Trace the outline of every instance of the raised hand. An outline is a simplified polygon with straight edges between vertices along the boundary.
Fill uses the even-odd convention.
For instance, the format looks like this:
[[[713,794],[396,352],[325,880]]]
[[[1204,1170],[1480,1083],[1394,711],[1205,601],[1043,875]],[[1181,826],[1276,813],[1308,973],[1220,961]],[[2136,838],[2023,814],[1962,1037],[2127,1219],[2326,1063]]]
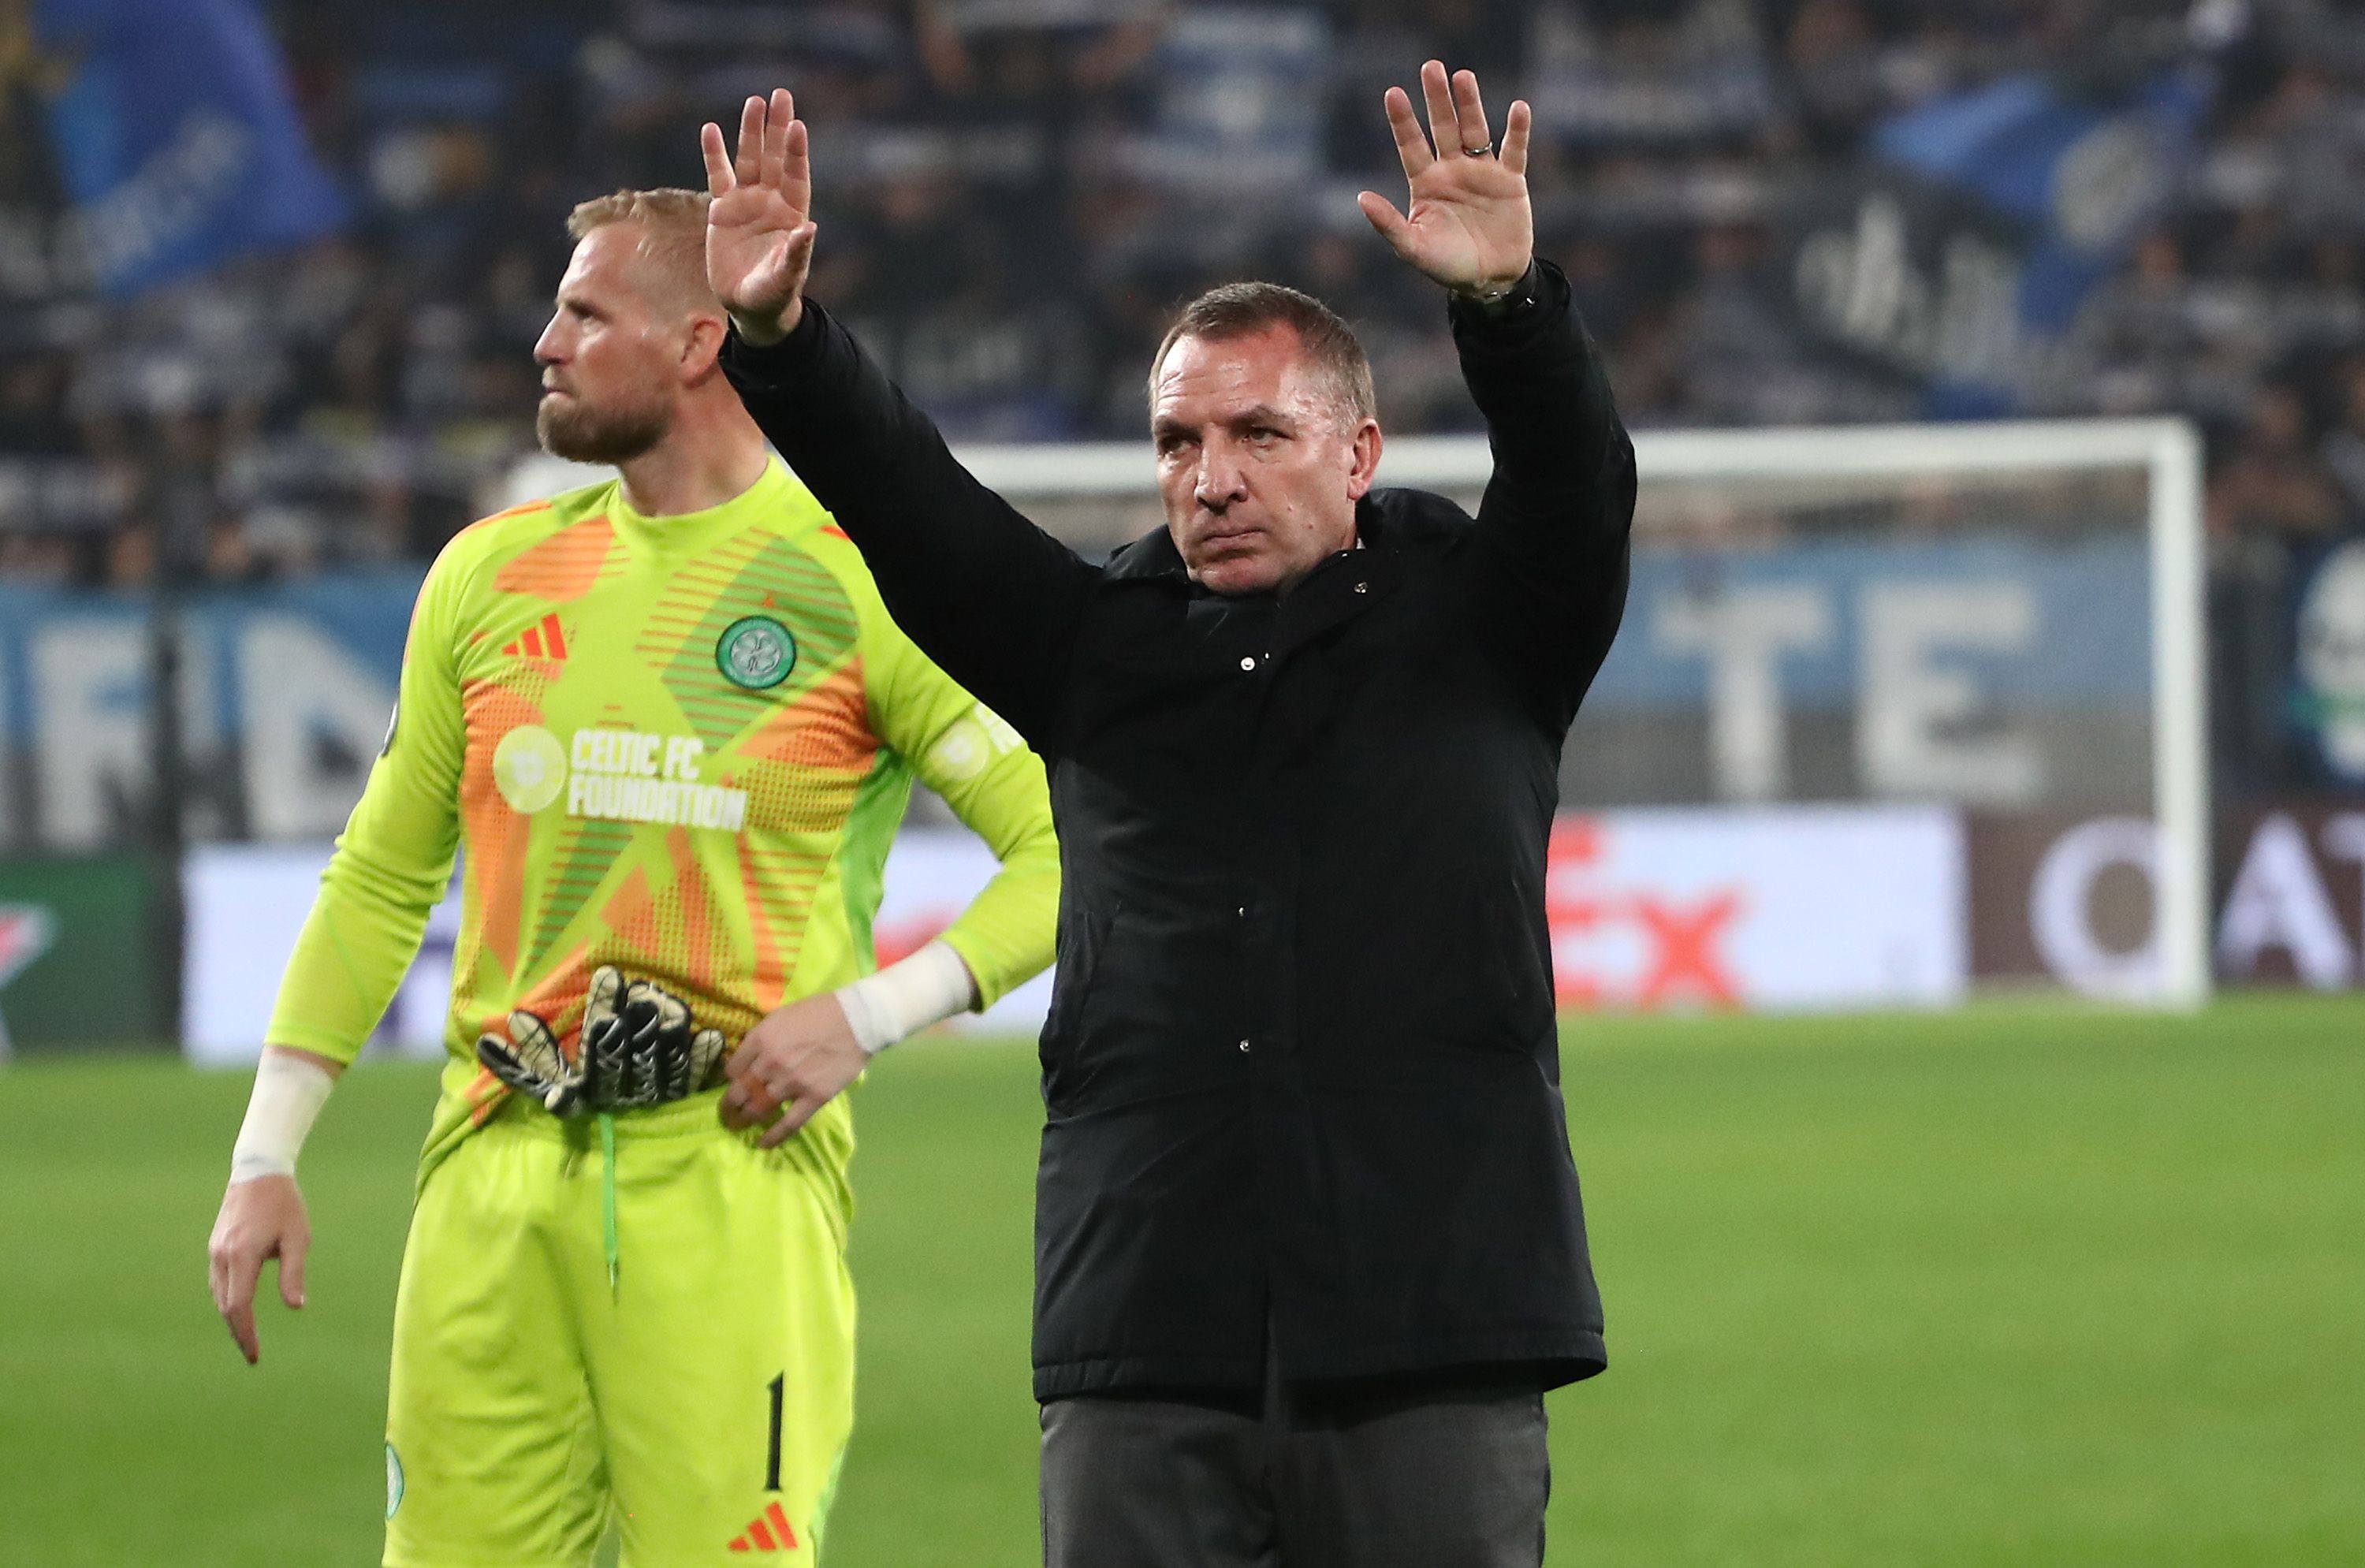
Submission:
[[[1362,212],[1398,254],[1429,278],[1452,289],[1484,298],[1506,294],[1525,274],[1532,258],[1532,215],[1525,177],[1532,114],[1525,100],[1512,102],[1497,156],[1474,73],[1463,70],[1450,78],[1442,62],[1432,60],[1420,72],[1430,129],[1425,136],[1404,90],[1391,86],[1384,101],[1409,187],[1408,212],[1401,212],[1382,196],[1366,190],[1358,196]]]
[[[796,118],[790,93],[776,88],[768,100],[750,96],[743,107],[735,162],[727,155],[722,129],[711,121],[702,127],[701,137],[711,196],[706,245],[709,282],[743,337],[757,344],[774,342],[794,329],[801,314],[801,294],[810,267],[817,228],[810,217],[811,184],[807,129]]]

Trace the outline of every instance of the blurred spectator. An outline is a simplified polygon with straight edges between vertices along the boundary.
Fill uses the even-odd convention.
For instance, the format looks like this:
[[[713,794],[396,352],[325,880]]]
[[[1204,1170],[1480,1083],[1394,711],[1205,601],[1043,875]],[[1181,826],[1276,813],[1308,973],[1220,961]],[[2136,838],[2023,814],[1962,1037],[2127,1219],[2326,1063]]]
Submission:
[[[2338,384],[2341,398],[2340,417],[2322,441],[2320,454],[2334,480],[2341,487],[2349,527],[2365,530],[2365,356],[2353,356],[2343,362]]]
[[[2213,532],[2227,536],[2257,535],[2295,541],[2329,534],[2343,521],[2341,498],[2330,470],[2307,445],[2305,411],[2296,391],[2285,386],[2269,386],[2257,395],[2246,427],[2210,478],[2207,498],[2208,519]]]
[[[2365,17],[2331,3],[2035,0],[1945,8],[1875,0],[1386,0],[1253,5],[1247,0],[520,0],[505,6],[269,3],[315,144],[357,200],[358,221],[342,240],[250,263],[126,308],[95,308],[41,136],[43,67],[15,31],[1,39],[0,236],[0,579],[137,583],[155,570],[162,504],[179,483],[209,487],[188,568],[238,582],[355,562],[424,557],[476,510],[476,496],[531,445],[533,343],[567,251],[560,223],[573,201],[622,185],[696,182],[695,126],[779,81],[795,85],[827,171],[814,292],[850,317],[910,390],[963,440],[1137,435],[1147,358],[1173,305],[1222,277],[1261,274],[1310,288],[1355,321],[1380,367],[1392,432],[1474,428],[1435,299],[1390,263],[1352,206],[1355,190],[1395,179],[1378,95],[1437,54],[1534,102],[1540,248],[1566,265],[1634,423],[1820,422],[1915,417],[1921,388],[1810,342],[1783,299],[1799,218],[1858,176],[1890,117],[2018,72],[2100,84],[2179,64],[2215,84],[2200,143],[2117,275],[2092,291],[2023,408],[2041,414],[2191,412],[2215,434],[2209,501],[2215,528],[2251,538],[2316,538],[2365,515]]]

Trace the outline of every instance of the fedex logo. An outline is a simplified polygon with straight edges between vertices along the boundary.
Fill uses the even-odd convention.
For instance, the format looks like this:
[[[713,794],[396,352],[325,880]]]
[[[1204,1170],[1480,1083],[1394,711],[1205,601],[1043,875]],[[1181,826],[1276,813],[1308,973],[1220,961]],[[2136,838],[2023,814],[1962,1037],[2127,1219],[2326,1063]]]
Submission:
[[[1545,900],[1559,1002],[1564,1009],[1759,1009],[1942,1005],[1958,999],[1968,982],[1962,826],[1955,813],[1940,808],[1834,805],[1627,810],[1560,818],[1550,842]]]
[[[1554,958],[1555,987],[1561,1007],[1573,1009],[1632,1008],[1650,1010],[1685,1003],[1727,1009],[1741,1006],[1744,991],[1728,946],[1732,927],[1748,908],[1747,890],[1734,882],[1682,891],[1637,879],[1633,868],[1620,868],[1608,851],[1611,828],[1597,817],[1571,816],[1557,822],[1550,842],[1546,904]]]

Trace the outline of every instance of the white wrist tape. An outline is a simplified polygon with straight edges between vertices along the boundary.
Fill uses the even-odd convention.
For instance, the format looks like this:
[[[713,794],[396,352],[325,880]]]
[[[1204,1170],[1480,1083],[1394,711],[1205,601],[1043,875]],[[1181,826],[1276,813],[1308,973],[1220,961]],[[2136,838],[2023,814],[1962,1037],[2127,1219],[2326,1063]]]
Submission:
[[[260,1061],[247,1113],[234,1147],[230,1180],[232,1185],[265,1175],[294,1175],[297,1156],[312,1125],[335,1082],[334,1075],[316,1062],[288,1053],[266,1048]]]
[[[834,993],[844,1010],[856,1038],[866,1053],[873,1055],[912,1034],[973,1006],[979,994],[966,964],[956,950],[941,940],[934,940],[889,968],[841,988]]]

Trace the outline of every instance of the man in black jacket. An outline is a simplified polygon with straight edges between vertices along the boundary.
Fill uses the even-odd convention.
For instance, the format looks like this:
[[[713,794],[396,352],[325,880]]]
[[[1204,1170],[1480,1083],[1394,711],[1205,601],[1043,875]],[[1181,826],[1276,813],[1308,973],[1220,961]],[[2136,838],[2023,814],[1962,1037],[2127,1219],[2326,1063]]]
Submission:
[[[1402,258],[1450,290],[1452,331],[1497,465],[1474,521],[1440,496],[1371,487],[1381,448],[1366,364],[1344,324],[1309,298],[1265,285],[1229,286],[1189,307],[1151,369],[1152,434],[1168,528],[1090,566],[973,480],[848,334],[801,293],[813,242],[806,133],[786,93],[747,101],[734,162],[709,125],[709,274],[735,320],[725,369],[764,431],[863,550],[894,616],[924,649],[1012,723],[1048,763],[1065,875],[1057,986],[1041,1047],[1047,1114],[1038,1180],[1035,1389],[1043,1405],[1046,1559],[1057,1566],[1537,1564],[1548,1481],[1541,1392],[1602,1368],[1601,1326],[1561,1096],[1543,883],[1560,748],[1623,610],[1633,454],[1559,270],[1531,257],[1527,105],[1513,104],[1497,156],[1474,78],[1429,62],[1421,74],[1433,144],[1397,88],[1385,104],[1411,190],[1408,212],[1365,192],[1364,213]],[[786,1101],[796,1117],[838,1091],[861,1063],[821,1050],[733,1093],[732,1115]]]

